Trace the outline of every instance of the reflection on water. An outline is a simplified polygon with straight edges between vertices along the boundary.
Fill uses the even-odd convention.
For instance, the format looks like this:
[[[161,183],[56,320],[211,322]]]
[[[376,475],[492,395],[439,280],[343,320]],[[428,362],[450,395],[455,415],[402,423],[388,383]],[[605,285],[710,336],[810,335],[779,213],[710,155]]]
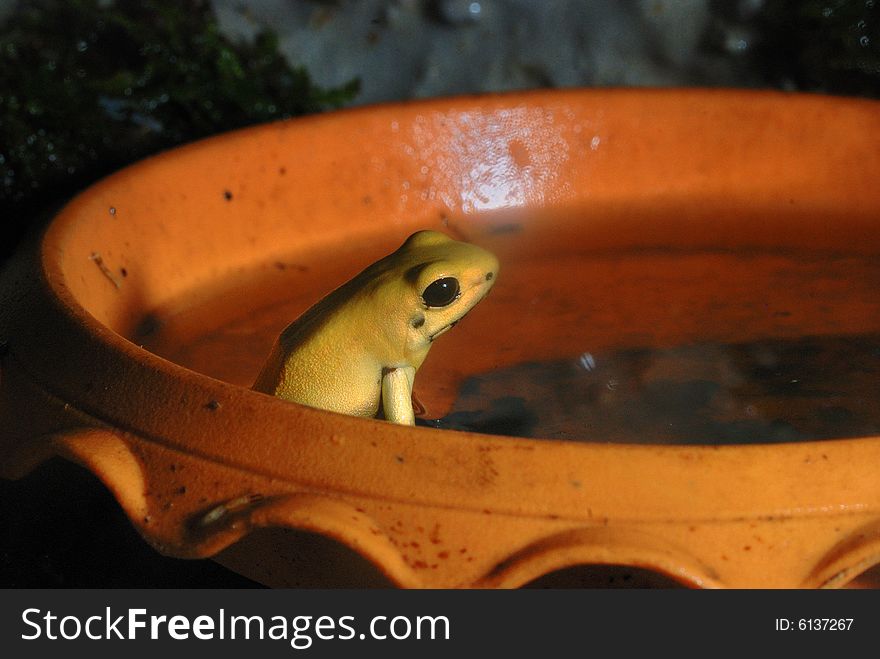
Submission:
[[[854,336],[826,336],[726,345],[706,343],[663,349],[630,349],[602,354],[583,354],[567,360],[523,364],[471,378],[463,384],[452,412],[440,420],[420,423],[437,427],[506,435],[599,442],[714,444],[800,441],[880,434],[880,333]]]

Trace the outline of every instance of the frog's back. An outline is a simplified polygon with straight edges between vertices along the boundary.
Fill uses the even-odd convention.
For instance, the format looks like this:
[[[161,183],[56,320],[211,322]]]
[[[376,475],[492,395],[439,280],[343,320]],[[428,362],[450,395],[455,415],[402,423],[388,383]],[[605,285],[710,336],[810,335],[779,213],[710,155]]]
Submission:
[[[285,328],[276,341],[272,351],[254,385],[254,390],[306,405],[359,416],[375,416],[378,410],[381,388],[382,364],[363,343],[372,330],[365,310],[372,310],[367,298],[372,284],[381,273],[380,261],[318,302]]]

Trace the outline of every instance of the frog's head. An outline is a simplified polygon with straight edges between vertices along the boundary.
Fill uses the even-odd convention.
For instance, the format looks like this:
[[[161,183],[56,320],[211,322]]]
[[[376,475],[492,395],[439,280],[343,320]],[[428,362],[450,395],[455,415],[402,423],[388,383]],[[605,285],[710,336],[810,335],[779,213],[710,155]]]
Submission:
[[[475,306],[490,290],[498,274],[499,263],[494,255],[474,245],[453,240],[442,233],[431,231],[421,231],[410,236],[398,251],[408,304],[408,345],[411,350],[426,349],[432,341],[451,328]]]

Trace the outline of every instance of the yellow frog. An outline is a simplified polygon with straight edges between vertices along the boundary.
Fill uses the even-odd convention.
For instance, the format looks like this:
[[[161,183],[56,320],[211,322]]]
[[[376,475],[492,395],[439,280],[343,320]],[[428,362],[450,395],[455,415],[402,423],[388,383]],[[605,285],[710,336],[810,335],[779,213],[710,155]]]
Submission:
[[[435,339],[455,325],[493,286],[500,265],[494,255],[476,246],[454,240],[436,231],[420,231],[410,236],[399,249],[370,266],[313,306],[287,327],[279,337],[253,388],[300,404],[363,417],[377,417],[380,406],[386,420],[413,426],[412,388],[414,377]]]

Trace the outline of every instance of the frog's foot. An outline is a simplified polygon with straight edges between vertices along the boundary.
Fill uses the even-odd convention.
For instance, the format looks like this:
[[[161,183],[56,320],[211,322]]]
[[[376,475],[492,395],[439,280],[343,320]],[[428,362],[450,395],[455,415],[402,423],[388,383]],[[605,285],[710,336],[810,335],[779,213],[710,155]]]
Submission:
[[[382,407],[385,419],[392,422],[407,425],[415,425],[415,420],[412,402],[412,384],[414,379],[415,371],[414,367],[399,367],[383,369],[382,386]]]

